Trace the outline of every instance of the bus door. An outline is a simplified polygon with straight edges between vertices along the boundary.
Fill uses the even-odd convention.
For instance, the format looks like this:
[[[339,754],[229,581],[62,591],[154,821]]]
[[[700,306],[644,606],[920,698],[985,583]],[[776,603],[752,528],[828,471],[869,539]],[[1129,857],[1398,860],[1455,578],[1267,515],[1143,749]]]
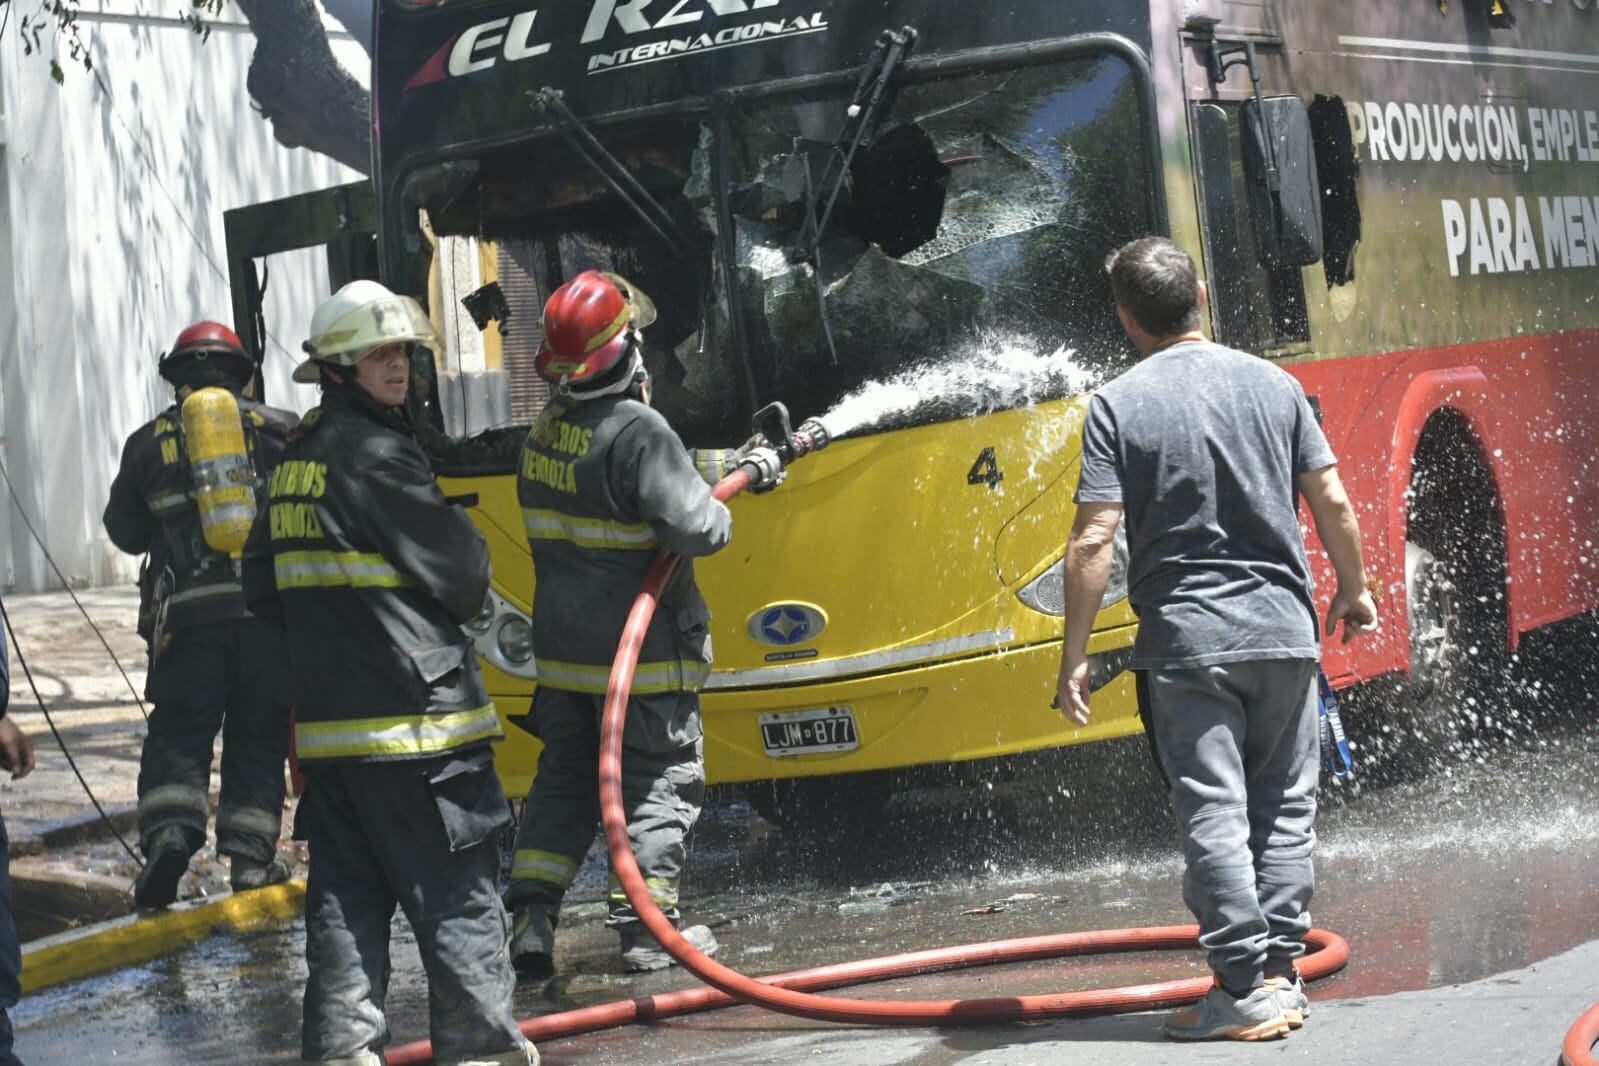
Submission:
[[[1274,9],[1264,5],[1225,3],[1214,6],[1224,18],[1192,20],[1184,35],[1184,75],[1189,103],[1189,125],[1213,338],[1228,346],[1270,357],[1308,354],[1313,349],[1302,268],[1321,259],[1322,230],[1308,102],[1289,92],[1285,43],[1274,27]]]
[[[229,210],[223,213],[235,329],[256,366],[260,368],[270,345],[284,347],[289,359],[299,360],[298,345],[285,346],[269,332],[264,299],[271,279],[267,257],[306,249],[325,248],[330,292],[353,280],[379,278],[375,200],[371,183],[363,181]],[[291,323],[287,335],[299,336],[306,323]],[[258,369],[252,394],[262,399],[262,384]]]

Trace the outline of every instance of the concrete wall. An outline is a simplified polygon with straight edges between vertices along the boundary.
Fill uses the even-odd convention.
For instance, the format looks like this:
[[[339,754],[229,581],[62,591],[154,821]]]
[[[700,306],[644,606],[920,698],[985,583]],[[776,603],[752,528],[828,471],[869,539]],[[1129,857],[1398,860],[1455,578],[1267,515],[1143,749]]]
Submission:
[[[222,213],[225,209],[354,180],[360,175],[310,151],[283,149],[251,105],[244,83],[255,39],[232,9],[204,43],[173,16],[180,6],[158,0],[85,0],[80,20],[93,52],[93,73],[62,58],[66,84],[55,85],[42,58],[23,56],[14,10],[0,42],[0,106],[4,143],[0,150],[0,450],[21,505],[70,583],[93,586],[132,580],[138,560],[120,554],[104,537],[99,520],[126,436],[171,401],[155,362],[184,326],[202,317],[231,322]],[[314,391],[288,381],[307,322],[327,283],[325,264],[315,252],[271,258],[266,310],[269,346],[265,367],[268,402],[302,411],[314,403]],[[0,484],[0,585],[27,591],[60,585]],[[359,45],[335,31],[334,52],[364,83],[368,63]]]

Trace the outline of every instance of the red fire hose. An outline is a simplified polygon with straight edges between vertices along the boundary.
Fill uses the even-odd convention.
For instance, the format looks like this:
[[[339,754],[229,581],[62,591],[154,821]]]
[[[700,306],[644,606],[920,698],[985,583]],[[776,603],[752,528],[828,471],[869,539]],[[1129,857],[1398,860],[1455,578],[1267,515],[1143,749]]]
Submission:
[[[1595,1044],[1599,1042],[1599,1003],[1581,1015],[1569,1031],[1563,1044],[1561,1062],[1563,1066],[1599,1066],[1599,1062],[1592,1053]]]
[[[961,968],[1089,954],[1193,948],[1196,944],[1197,926],[1175,926],[1069,933],[941,948],[800,971],[758,979],[747,977],[709,958],[687,942],[653,902],[630,846],[621,794],[621,743],[627,703],[640,649],[663,588],[680,559],[663,551],[649,572],[625,626],[608,687],[601,730],[600,781],[601,806],[612,870],[646,928],[684,967],[711,987],[610,1003],[526,1020],[519,1027],[530,1040],[540,1042],[622,1025],[747,1003],[809,1019],[893,1026],[979,1024],[1140,1011],[1179,1005],[1201,999],[1213,985],[1208,976],[1131,987],[970,1000],[898,1001],[846,999],[808,994],[818,990]],[[1350,949],[1342,936],[1322,930],[1310,930],[1306,938],[1311,951],[1298,965],[1306,981],[1326,976],[1344,967]],[[431,1045],[423,1040],[387,1051],[389,1065],[431,1062]],[[723,502],[749,487],[750,475],[740,468],[713,489]]]

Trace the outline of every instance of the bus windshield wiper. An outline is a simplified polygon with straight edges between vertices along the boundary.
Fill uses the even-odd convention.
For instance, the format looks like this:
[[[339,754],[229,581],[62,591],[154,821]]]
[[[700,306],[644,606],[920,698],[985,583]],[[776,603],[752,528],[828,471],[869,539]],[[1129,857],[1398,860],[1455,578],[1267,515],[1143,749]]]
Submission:
[[[560,90],[545,87],[530,93],[533,104],[552,120],[557,131],[573,150],[615,196],[637,215],[647,228],[682,258],[692,257],[693,244],[664,207],[593,134],[565,104]]]
[[[805,216],[798,242],[790,252],[791,262],[806,262],[812,266],[821,318],[833,366],[839,364],[827,311],[820,258],[820,247],[856,153],[875,126],[888,86],[914,46],[918,35],[914,28],[905,25],[898,33],[886,29],[878,38],[874,53],[863,68],[857,87],[846,109],[844,122],[829,151],[827,164],[819,179],[811,181],[808,158],[805,165],[806,191]],[[825,193],[826,203],[819,216],[817,210]]]

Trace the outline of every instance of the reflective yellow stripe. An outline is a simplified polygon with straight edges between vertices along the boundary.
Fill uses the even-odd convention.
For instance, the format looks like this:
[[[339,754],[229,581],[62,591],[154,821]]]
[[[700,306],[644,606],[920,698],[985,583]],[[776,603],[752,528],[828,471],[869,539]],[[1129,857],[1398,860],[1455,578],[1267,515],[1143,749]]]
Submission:
[[[678,885],[676,879],[653,877],[646,877],[644,881],[655,903],[662,908],[676,907],[679,901]],[[608,898],[610,903],[627,903],[627,896],[616,877],[612,874],[609,879],[609,887]]]
[[[216,821],[218,833],[231,830],[268,836],[275,842],[281,830],[280,816],[278,812],[254,808],[236,807],[224,807],[219,810]]]
[[[218,597],[243,597],[242,587],[238,582],[224,581],[225,582],[210,583],[192,588],[173,594],[168,601],[169,606],[176,606],[200,600]]]
[[[729,465],[727,460],[729,453],[716,449],[700,449],[693,453],[696,468],[702,479],[713,486],[728,474]]]
[[[610,341],[622,330],[633,315],[633,309],[630,304],[625,304],[622,310],[610,324],[589,340],[585,346],[585,353],[591,353]]]
[[[208,798],[205,790],[191,785],[175,784],[167,784],[150,789],[140,796],[138,802],[138,810],[141,815],[158,810],[176,808],[198,811],[203,816],[208,812]]]
[[[514,852],[511,876],[513,880],[536,880],[554,884],[563,889],[569,888],[578,871],[580,865],[566,856],[551,852],[533,849],[519,849]]]
[[[415,586],[415,581],[392,566],[381,554],[350,551],[341,552],[323,551],[296,551],[277,554],[274,561],[276,584],[279,589],[328,587],[365,587],[406,588]]]
[[[504,737],[491,704],[463,711],[315,722],[297,722],[295,732],[297,754],[301,761],[321,759],[434,754],[474,742]]]
[[[182,508],[192,502],[189,493],[179,492],[161,494],[154,494],[146,497],[146,503],[153,514],[160,515],[165,512]]]
[[[627,550],[651,550],[659,545],[653,530],[648,524],[627,524],[608,520],[567,515],[553,510],[536,508],[523,508],[525,532],[529,540],[565,540],[583,548]]]
[[[642,695],[674,691],[696,691],[703,686],[710,673],[709,664],[684,659],[640,664],[635,673],[631,694]],[[537,663],[538,683],[557,689],[603,695],[607,691],[611,667],[560,662],[540,658]]]

